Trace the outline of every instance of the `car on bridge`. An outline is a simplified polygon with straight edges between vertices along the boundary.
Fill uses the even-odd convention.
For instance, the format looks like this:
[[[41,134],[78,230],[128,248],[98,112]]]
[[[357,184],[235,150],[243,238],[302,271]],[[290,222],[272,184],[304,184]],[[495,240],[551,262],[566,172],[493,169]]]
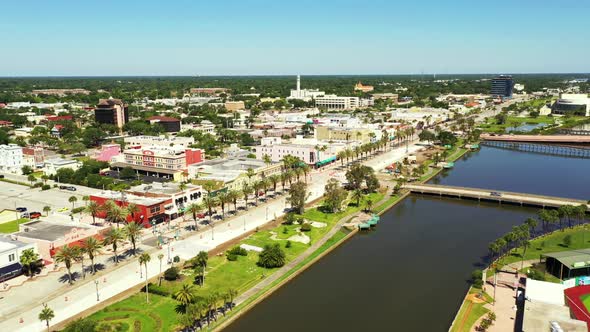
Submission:
[[[499,192],[497,192],[493,191],[495,192],[490,192],[490,196],[497,197],[502,197],[502,194]]]

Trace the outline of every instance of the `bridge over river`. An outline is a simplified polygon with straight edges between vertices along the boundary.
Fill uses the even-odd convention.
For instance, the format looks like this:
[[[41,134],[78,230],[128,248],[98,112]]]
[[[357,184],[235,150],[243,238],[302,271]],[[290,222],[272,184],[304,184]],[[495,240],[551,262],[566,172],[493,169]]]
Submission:
[[[497,135],[483,134],[479,137],[485,141],[519,142],[532,143],[566,144],[581,145],[590,145],[590,136],[570,135]]]
[[[461,187],[429,184],[407,184],[403,187],[414,193],[471,199],[482,201],[493,201],[501,203],[517,204],[523,206],[547,207],[556,208],[563,205],[571,205],[573,206],[584,205],[588,206],[586,201],[576,199],[520,193],[501,191],[486,189]]]

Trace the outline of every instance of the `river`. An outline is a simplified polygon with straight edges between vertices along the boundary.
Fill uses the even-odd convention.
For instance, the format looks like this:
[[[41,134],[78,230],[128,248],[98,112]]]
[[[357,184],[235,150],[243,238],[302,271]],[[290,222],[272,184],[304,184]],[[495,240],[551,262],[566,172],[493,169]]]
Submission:
[[[382,216],[382,221],[374,231],[357,235],[336,249],[228,327],[227,331],[447,331],[467,289],[471,271],[481,266],[487,253],[488,244],[535,213],[537,209],[424,196],[410,196]],[[577,178],[583,169],[588,167],[588,160],[553,157],[484,147],[479,151],[457,162],[454,169],[438,176],[431,182],[448,184],[587,198],[588,177]],[[567,187],[562,186],[560,181],[566,181]]]

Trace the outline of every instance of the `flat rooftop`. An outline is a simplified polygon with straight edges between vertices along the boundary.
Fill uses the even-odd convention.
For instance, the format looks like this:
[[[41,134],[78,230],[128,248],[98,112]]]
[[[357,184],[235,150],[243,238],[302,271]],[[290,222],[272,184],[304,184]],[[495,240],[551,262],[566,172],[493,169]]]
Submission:
[[[93,227],[77,223],[75,224],[69,225],[62,223],[54,223],[56,222],[38,220],[23,224],[21,224],[21,227],[24,231],[13,234],[18,237],[21,236],[22,237],[39,239],[47,241],[55,241],[64,237],[64,235],[74,229],[84,228],[88,229]]]
[[[100,197],[106,199],[120,201],[124,200],[125,202],[132,203],[137,205],[150,206],[162,203],[162,202],[167,200],[169,198],[153,197],[149,197],[139,196],[131,194],[121,194],[120,192],[114,191],[105,190],[94,194],[91,196]]]
[[[565,306],[541,302],[539,301],[525,301],[524,313],[523,330],[525,332],[542,331],[551,331],[550,327],[552,322],[556,322],[564,331],[573,332],[587,332],[588,328],[585,322],[571,318],[569,308]]]
[[[8,237],[0,237],[0,252],[4,252],[9,250],[13,250],[19,248],[25,247],[29,245],[31,245],[17,240],[13,240],[12,238]]]
[[[174,194],[178,193],[182,191],[180,188],[180,184],[174,183],[163,183],[155,182],[150,184],[143,184],[136,186],[132,187],[127,191],[134,192],[145,192],[167,194]],[[190,184],[186,184],[187,187],[186,190],[189,191],[192,189],[199,189],[199,187]]]
[[[579,249],[575,250],[559,252],[547,253],[542,255],[542,257],[549,257],[553,258],[557,260],[564,265],[569,267],[571,269],[582,268],[586,268],[590,263],[590,249]],[[575,262],[579,266],[574,267]]]

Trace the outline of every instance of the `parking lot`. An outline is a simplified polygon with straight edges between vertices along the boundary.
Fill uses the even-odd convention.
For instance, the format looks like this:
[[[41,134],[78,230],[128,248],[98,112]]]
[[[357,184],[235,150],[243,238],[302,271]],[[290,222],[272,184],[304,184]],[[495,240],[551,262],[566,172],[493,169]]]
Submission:
[[[68,202],[69,197],[76,196],[78,199],[75,206],[81,206],[85,203],[81,198],[91,192],[86,188],[81,188],[76,191],[61,190],[54,188],[44,191],[37,188],[32,189],[25,186],[4,182],[0,182],[0,211],[6,209],[13,210],[17,207],[25,207],[30,211],[37,211],[42,212],[44,206],[50,206],[53,213],[60,213],[65,215],[69,214],[72,204]],[[58,212],[61,208],[68,208],[68,211]]]

